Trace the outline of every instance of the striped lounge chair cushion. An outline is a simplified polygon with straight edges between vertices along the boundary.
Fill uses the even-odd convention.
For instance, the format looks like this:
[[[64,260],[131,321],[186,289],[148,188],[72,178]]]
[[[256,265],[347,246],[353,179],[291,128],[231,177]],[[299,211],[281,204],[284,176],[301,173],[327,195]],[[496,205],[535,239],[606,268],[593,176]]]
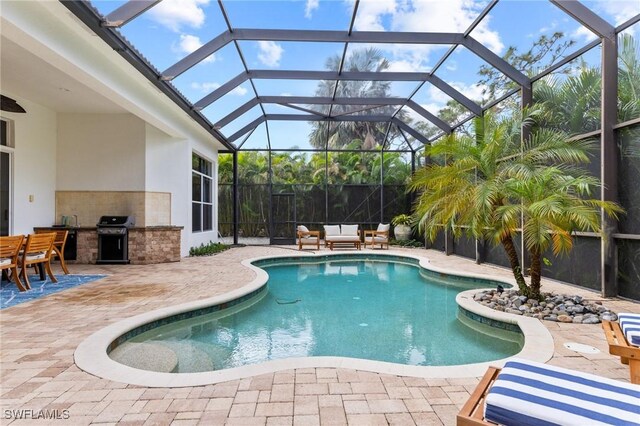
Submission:
[[[574,425],[578,426],[591,425],[640,425],[640,386],[557,367],[520,359],[516,359],[507,362],[498,376],[486,397],[485,419],[503,425]]]
[[[618,316],[619,323],[622,330],[628,343],[635,346],[640,346],[640,314],[626,313],[619,313]]]

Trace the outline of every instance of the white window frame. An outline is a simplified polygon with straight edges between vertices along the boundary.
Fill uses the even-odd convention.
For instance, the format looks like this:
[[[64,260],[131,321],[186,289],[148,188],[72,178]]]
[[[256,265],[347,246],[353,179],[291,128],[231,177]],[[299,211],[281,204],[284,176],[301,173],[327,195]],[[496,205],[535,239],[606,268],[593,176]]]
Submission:
[[[200,187],[201,189],[200,200],[194,200],[192,194],[191,205],[198,204],[200,205],[200,230],[193,230],[193,225],[196,217],[192,217],[192,223],[191,227],[192,233],[197,233],[210,232],[214,230],[214,167],[214,162],[202,155],[194,151],[191,157],[196,156],[208,163],[210,172],[212,174],[208,175],[192,167],[192,176],[197,174],[200,178]],[[210,221],[211,225],[211,229],[204,229],[204,206],[206,205],[211,206],[211,216]],[[209,187],[210,193],[209,199],[212,201],[205,203],[204,198],[205,185],[203,184],[205,179],[209,179],[210,183]],[[193,195],[193,181],[192,184],[191,182]]]
[[[0,115],[0,120],[6,123],[6,129],[7,145],[0,145],[0,152],[7,153],[9,156],[9,179],[8,210],[8,234],[12,235],[14,231],[14,184],[15,180],[14,173],[15,142],[14,121]],[[0,210],[0,214],[2,214],[1,208]]]

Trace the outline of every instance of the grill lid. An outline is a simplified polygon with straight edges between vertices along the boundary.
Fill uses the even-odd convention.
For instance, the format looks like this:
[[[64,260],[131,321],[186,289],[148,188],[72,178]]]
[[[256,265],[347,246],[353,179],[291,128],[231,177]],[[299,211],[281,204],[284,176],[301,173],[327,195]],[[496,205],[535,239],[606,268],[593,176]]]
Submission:
[[[135,220],[134,216],[102,216],[98,222],[97,227],[124,227],[128,228],[135,225]]]

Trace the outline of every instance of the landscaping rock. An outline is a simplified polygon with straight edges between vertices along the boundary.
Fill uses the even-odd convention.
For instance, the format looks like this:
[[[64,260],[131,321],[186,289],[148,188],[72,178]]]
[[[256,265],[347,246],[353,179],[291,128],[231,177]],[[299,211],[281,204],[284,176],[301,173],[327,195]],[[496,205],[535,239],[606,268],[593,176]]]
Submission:
[[[558,318],[558,322],[566,323],[570,323],[574,321],[573,320],[571,316],[567,315],[559,315]]]
[[[494,310],[556,322],[583,324],[599,324],[602,320],[617,321],[617,315],[602,305],[602,301],[589,301],[580,296],[575,295],[571,296],[565,295],[543,294],[543,299],[539,301],[519,295],[518,290],[505,290],[500,293],[495,290],[477,292],[474,296],[475,301]]]

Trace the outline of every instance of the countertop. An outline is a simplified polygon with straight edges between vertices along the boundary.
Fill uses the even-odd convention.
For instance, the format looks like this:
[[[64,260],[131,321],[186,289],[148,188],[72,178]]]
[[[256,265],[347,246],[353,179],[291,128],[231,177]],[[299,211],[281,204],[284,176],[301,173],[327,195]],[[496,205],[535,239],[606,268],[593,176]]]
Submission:
[[[53,230],[65,230],[74,231],[72,230],[81,231],[95,231],[98,227],[94,225],[95,226],[44,226],[34,227],[34,230],[42,229]],[[128,228],[131,230],[165,230],[184,229],[184,226],[166,225],[159,226],[144,226],[140,227],[136,226]]]

